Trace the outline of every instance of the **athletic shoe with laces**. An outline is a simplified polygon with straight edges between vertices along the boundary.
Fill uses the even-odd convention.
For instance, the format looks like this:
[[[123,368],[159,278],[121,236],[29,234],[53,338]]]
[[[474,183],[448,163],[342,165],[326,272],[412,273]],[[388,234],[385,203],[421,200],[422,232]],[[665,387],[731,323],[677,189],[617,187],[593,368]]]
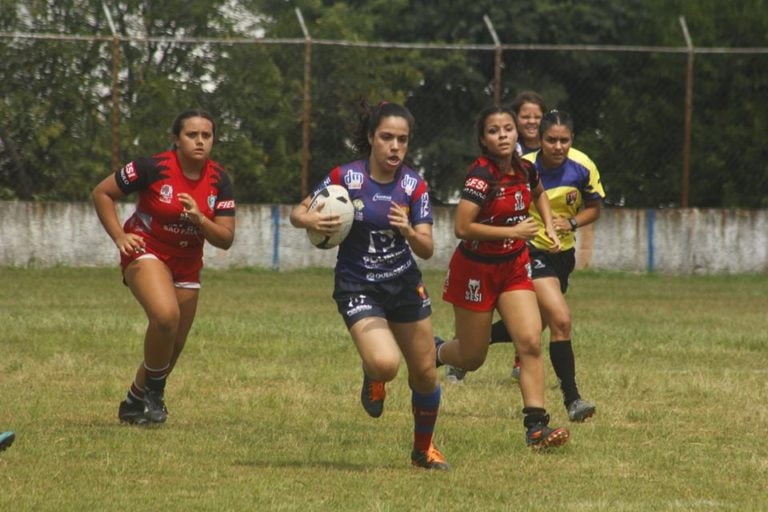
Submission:
[[[583,422],[593,416],[596,411],[596,406],[593,404],[580,398],[575,400],[569,405],[567,407],[568,415],[571,422]]]
[[[520,376],[520,361],[519,359],[516,355],[513,368],[511,372],[511,377],[515,382],[519,382]]]
[[[446,365],[446,371],[445,373],[447,381],[453,383],[461,383],[466,375],[467,371],[457,367],[450,365]]]
[[[412,451],[411,457],[412,461],[412,465],[420,468],[445,471],[451,468],[440,451],[431,443],[429,449],[426,451]]]
[[[384,407],[384,400],[386,396],[385,385],[384,381],[375,381],[368,378],[364,371],[364,377],[361,392],[361,402],[366,412],[372,417],[377,418],[382,415]]]
[[[3,451],[8,448],[12,445],[15,439],[15,433],[11,431],[8,431],[0,433],[0,451]]]
[[[563,445],[568,441],[570,434],[568,430],[564,428],[552,428],[543,423],[539,423],[530,427],[526,433],[526,442],[528,446],[535,450],[553,447],[558,447]]]
[[[165,405],[163,392],[155,390],[147,389],[145,392],[145,415],[148,421],[154,423],[163,423],[166,421],[168,413]]]
[[[118,418],[120,422],[129,424],[142,425],[146,424],[149,421],[145,415],[145,406],[144,402],[135,401],[130,403],[123,399],[120,404],[118,414]]]

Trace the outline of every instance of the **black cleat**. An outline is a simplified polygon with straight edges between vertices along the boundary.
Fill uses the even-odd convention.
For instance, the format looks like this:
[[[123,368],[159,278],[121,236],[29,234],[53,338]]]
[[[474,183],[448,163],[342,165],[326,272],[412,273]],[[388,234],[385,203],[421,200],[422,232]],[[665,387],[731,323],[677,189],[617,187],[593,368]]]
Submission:
[[[165,405],[163,392],[149,389],[145,390],[145,403],[146,407],[144,413],[148,421],[152,423],[163,423],[166,421],[168,413],[167,409]]]

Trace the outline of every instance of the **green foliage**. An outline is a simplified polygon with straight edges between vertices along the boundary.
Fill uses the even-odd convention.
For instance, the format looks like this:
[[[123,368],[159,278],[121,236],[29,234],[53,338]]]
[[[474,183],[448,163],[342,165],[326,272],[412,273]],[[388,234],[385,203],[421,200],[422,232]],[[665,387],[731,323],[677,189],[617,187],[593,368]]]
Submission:
[[[561,0],[521,0],[512,6],[488,0],[437,2],[421,0],[359,1],[205,0],[152,2],[130,0],[108,4],[119,35],[158,38],[147,42],[122,39],[119,48],[119,161],[164,150],[170,143],[169,128],[177,112],[195,107],[207,108],[219,121],[219,139],[212,155],[231,172],[240,201],[289,203],[300,200],[305,48],[295,9],[300,7],[314,42],[311,48],[310,187],[336,164],[355,158],[347,145],[360,100],[376,103],[384,99],[406,103],[418,119],[410,154],[439,200],[453,197],[475,152],[474,117],[494,100],[494,51],[345,47],[327,45],[320,41],[493,44],[482,17],[488,15],[503,43],[685,46],[678,18],[684,15],[696,46],[764,46],[768,17],[764,0],[743,0],[725,8],[714,0],[598,0],[586,3]],[[505,50],[503,56],[501,99],[508,102],[524,88],[541,91],[550,106],[570,111],[576,120],[576,146],[589,154],[600,168],[610,203],[635,207],[678,206],[682,189],[685,53]],[[83,200],[112,164],[112,41],[4,38],[0,40],[0,198]],[[690,194],[691,206],[764,208],[768,206],[768,174],[763,171],[768,154],[761,138],[768,122],[764,101],[768,88],[765,54],[697,54],[695,58]],[[110,36],[101,1],[2,0],[0,31]],[[185,37],[218,38],[259,37],[292,39],[290,44],[218,44],[184,42]]]

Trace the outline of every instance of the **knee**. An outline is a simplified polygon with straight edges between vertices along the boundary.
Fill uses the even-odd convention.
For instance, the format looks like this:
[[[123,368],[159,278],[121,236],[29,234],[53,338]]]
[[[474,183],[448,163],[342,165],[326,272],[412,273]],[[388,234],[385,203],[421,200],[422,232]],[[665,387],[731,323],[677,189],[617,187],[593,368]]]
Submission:
[[[433,364],[430,366],[422,368],[414,372],[410,372],[409,379],[410,386],[416,391],[423,394],[428,394],[434,392],[438,384],[437,370]]]
[[[174,332],[178,327],[180,317],[180,311],[178,307],[165,307],[167,308],[158,309],[150,313],[149,318],[149,323],[158,329],[168,332]]]
[[[554,339],[566,339],[570,337],[571,327],[571,319],[569,314],[565,314],[563,315],[559,315],[549,320],[548,325],[550,329],[550,333],[554,336]]]
[[[530,334],[532,335],[522,336],[516,340],[516,350],[519,356],[524,357],[532,357],[536,358],[541,356],[541,340],[540,335],[536,334],[536,335]]]
[[[365,361],[365,370],[369,378],[379,381],[388,382],[394,380],[397,375],[399,367],[399,361],[384,357],[374,357]]]

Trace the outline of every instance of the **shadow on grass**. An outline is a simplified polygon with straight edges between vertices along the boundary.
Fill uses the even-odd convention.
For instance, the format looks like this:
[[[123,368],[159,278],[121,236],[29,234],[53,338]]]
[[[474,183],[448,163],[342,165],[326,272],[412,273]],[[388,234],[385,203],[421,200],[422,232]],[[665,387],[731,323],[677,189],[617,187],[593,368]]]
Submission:
[[[235,461],[234,465],[238,466],[264,469],[285,468],[318,468],[349,472],[368,472],[373,470],[411,468],[410,464],[406,465],[385,464],[377,465],[326,460],[303,460],[290,460],[282,461],[266,460],[262,461],[258,460],[251,460],[247,461],[243,460]]]

